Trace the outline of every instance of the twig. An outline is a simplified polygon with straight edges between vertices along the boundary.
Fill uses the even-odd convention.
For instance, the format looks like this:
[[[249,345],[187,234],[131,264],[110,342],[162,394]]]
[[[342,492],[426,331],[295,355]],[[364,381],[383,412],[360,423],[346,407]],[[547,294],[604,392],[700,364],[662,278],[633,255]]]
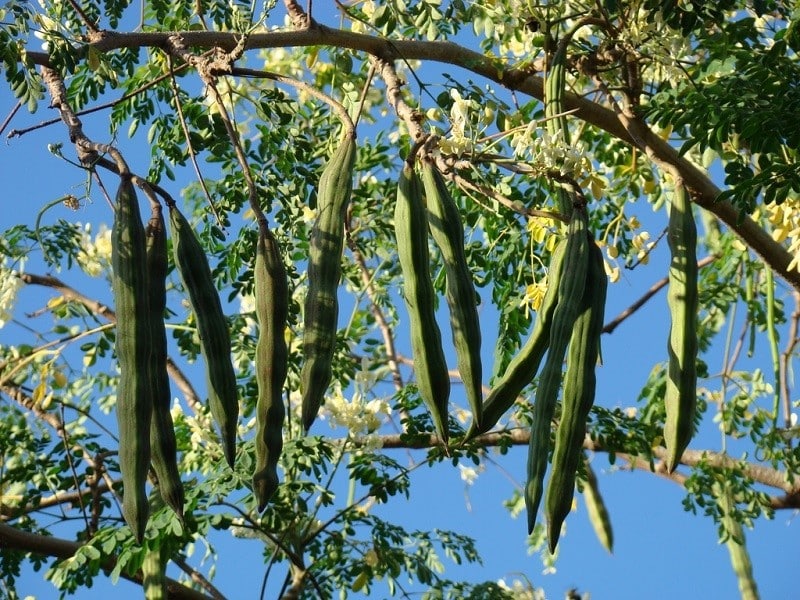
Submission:
[[[530,209],[515,201],[503,195],[492,188],[481,184],[477,184],[465,178],[457,173],[453,173],[451,177],[458,187],[467,190],[478,193],[494,200],[514,212],[529,218],[536,217],[558,220],[563,220],[562,215],[550,211]]]
[[[271,80],[291,86],[301,90],[313,97],[329,105],[341,121],[345,129],[345,135],[355,130],[355,125],[346,108],[342,104],[313,86],[299,80],[289,77],[268,71],[247,68],[233,67],[231,70],[231,75],[252,78],[263,78]]]
[[[789,328],[787,332],[787,337],[786,346],[781,358],[782,410],[784,414],[784,426],[787,430],[792,427],[791,416],[791,391],[789,386],[789,382],[791,375],[791,369],[792,357],[796,347],[800,341],[798,337],[798,329],[800,326],[800,292],[794,291],[792,295],[795,303],[795,307],[791,316]]]
[[[21,101],[17,101],[17,102],[3,121],[0,125],[0,135],[3,133],[14,117],[21,107],[22,105]],[[10,132],[9,137],[12,136]]]
[[[75,112],[75,116],[83,116],[113,107],[137,95],[158,84],[171,76],[171,73],[167,73],[156,78],[128,93],[114,100]],[[61,122],[61,117],[43,121],[35,125],[20,129],[11,130],[8,134],[7,138],[20,137],[30,132]],[[185,69],[189,66],[184,64],[177,67],[174,72],[177,72]],[[4,128],[0,127],[0,135]]]
[[[75,0],[67,0],[69,5],[72,7],[84,23],[89,31],[93,33],[100,32],[97,24],[90,20],[89,16],[87,14]]]
[[[399,391],[404,386],[398,363],[393,331],[376,300],[375,293],[368,267],[362,254],[351,234],[349,220],[346,235],[348,246],[359,269],[362,284],[370,301],[370,309],[382,334],[387,355],[389,368],[392,374],[392,378],[395,389]]]
[[[73,478],[74,484],[76,489],[80,489],[80,483],[71,452],[69,451],[70,445],[68,434],[66,427],[62,427],[60,430],[61,437],[64,446],[66,459]],[[89,519],[86,511],[86,507],[83,501],[83,497],[78,494],[78,502],[80,511],[85,523],[87,531],[91,534],[91,528]],[[62,404],[60,410],[62,423],[65,422],[64,407]]]
[[[180,97],[180,91],[174,74],[175,70],[171,54],[167,54],[171,87],[175,106],[179,121],[186,141],[188,153],[199,182],[219,227],[223,229],[223,223],[217,210],[199,166],[196,153],[193,147],[190,134],[182,108]]]
[[[170,556],[170,560],[184,572],[188,575],[193,582],[201,587],[215,600],[226,600],[226,597],[201,573],[188,564],[182,555],[177,554],[173,556]]]
[[[35,511],[41,510],[57,506],[63,504],[71,504],[79,501],[77,497],[93,496],[102,494],[110,490],[109,484],[103,480],[99,480],[88,487],[67,492],[56,492],[49,496],[42,498],[35,504],[29,504],[22,507],[9,507],[4,505],[0,505],[0,515],[4,521],[17,518]],[[122,479],[112,482],[113,485],[120,483]]]

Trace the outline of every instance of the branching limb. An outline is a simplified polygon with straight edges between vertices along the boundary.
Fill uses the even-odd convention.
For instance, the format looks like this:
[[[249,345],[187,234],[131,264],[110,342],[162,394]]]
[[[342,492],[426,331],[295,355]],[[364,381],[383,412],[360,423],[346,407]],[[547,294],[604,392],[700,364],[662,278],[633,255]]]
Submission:
[[[800,508],[800,481],[790,482],[786,473],[772,468],[750,463],[746,465],[728,455],[708,450],[686,450],[679,463],[691,467],[702,464],[715,468],[742,468],[743,474],[757,483],[780,490],[787,495],[782,498],[772,497],[770,501],[773,508]],[[530,431],[519,427],[505,430],[490,432],[474,438],[475,444],[482,447],[491,447],[506,444],[517,446],[529,445]],[[440,440],[433,434],[427,437],[417,436],[411,439],[404,436],[391,434],[380,437],[383,449],[403,449],[407,448],[422,449],[442,445]],[[624,458],[635,468],[650,471],[660,475],[666,469],[659,463],[652,469],[648,460],[614,450],[615,456]],[[584,448],[599,453],[612,451],[587,436],[584,441]],[[666,448],[656,446],[653,450],[653,457],[663,462],[666,457]],[[686,478],[679,475],[669,477],[680,484]]]
[[[669,279],[665,277],[656,282],[638,299],[613,319],[604,325],[602,332],[605,334],[610,334],[624,321],[645,305],[651,298],[667,285]],[[718,258],[712,254],[698,261],[697,265],[699,269],[710,264]]]
[[[187,47],[232,49],[242,44],[242,50],[266,48],[324,45],[346,48],[367,53],[388,62],[399,60],[424,60],[457,66],[511,89],[543,100],[544,81],[526,69],[508,68],[507,64],[452,42],[405,40],[391,40],[378,36],[356,33],[328,27],[315,23],[314,27],[301,30],[250,34],[243,42],[241,35],[228,32],[196,31],[181,32],[180,36]],[[573,112],[576,117],[646,152],[653,161],[669,170],[677,170],[684,182],[692,191],[692,200],[722,221],[767,262],[775,272],[800,291],[800,271],[788,268],[793,257],[782,245],[775,242],[768,233],[749,217],[740,218],[739,212],[731,203],[716,201],[721,191],[706,174],[696,167],[667,142],[656,135],[639,121],[617,116],[614,111],[588,99],[566,91],[564,98],[564,109]],[[167,47],[174,33],[143,32],[123,33],[106,31],[99,35],[90,35],[90,45],[101,52],[122,48]],[[49,55],[41,52],[29,52],[25,54],[32,62],[46,67],[50,65]]]
[[[71,558],[80,548],[82,544],[50,536],[45,536],[17,529],[7,524],[0,522],[0,548],[33,553],[37,555],[50,556],[62,559]],[[168,578],[167,583],[168,598],[175,600],[208,600],[212,598],[185,586],[179,582]],[[120,577],[137,584],[142,585],[142,576],[140,570],[136,575],[131,576],[122,571]],[[102,569],[107,573],[112,571],[116,563],[115,557],[109,557],[103,562]]]
[[[170,560],[174,563],[185,573],[186,573],[193,582],[204,589],[213,600],[226,600],[224,595],[201,573],[195,569],[180,555],[170,556]]]
[[[59,292],[66,300],[76,302],[86,307],[89,311],[102,317],[111,322],[116,323],[116,314],[112,309],[102,303],[87,297],[55,277],[38,275],[31,273],[20,273],[19,278],[28,285],[37,285],[52,288]],[[172,359],[167,357],[167,370],[171,378],[183,395],[191,409],[196,412],[200,409],[202,403],[197,393],[188,379]]]

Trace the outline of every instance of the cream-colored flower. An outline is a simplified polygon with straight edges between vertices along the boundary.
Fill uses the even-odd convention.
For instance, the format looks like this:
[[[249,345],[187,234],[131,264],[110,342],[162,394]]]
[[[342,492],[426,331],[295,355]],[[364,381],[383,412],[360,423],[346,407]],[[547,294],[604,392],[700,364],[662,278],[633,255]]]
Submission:
[[[12,312],[16,299],[18,290],[22,287],[22,281],[18,276],[16,271],[6,267],[6,259],[4,256],[0,264],[0,329],[12,319]]]
[[[77,254],[76,259],[79,265],[84,272],[93,277],[98,277],[109,269],[111,261],[111,231],[105,224],[101,224],[98,229],[98,233],[92,238],[92,231],[91,224],[87,223],[83,228],[80,241],[81,249]]]

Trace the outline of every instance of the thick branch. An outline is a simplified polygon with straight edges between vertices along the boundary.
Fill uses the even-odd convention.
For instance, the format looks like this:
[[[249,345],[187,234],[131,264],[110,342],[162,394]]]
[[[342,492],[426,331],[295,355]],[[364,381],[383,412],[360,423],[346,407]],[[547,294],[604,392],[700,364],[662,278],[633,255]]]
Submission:
[[[50,556],[62,559],[70,558],[80,549],[81,544],[62,539],[19,530],[7,524],[0,522],[0,549],[28,552],[38,555]],[[168,597],[174,600],[209,600],[208,596],[187,587],[175,580],[167,578]],[[125,579],[141,585],[142,581],[141,571],[133,576],[128,575],[123,572],[119,575]],[[102,567],[104,571],[108,572],[112,570],[116,563],[115,558],[111,557],[104,561]]]
[[[393,40],[326,27],[315,23],[313,27],[300,30],[250,34],[244,44],[244,49],[325,45],[346,48],[367,53],[388,61],[405,60],[426,60],[458,66],[509,88],[543,100],[543,79],[525,69],[508,68],[507,63],[495,58],[490,58],[449,41]],[[792,257],[783,246],[773,241],[768,233],[750,218],[739,219],[738,210],[730,203],[717,201],[720,191],[703,172],[681,156],[673,147],[646,128],[630,127],[630,123],[623,123],[613,110],[571,93],[565,93],[564,109],[574,111],[575,116],[646,152],[657,163],[675,168],[687,186],[692,189],[694,202],[715,215],[735,232],[781,276],[796,289],[800,291],[800,272],[788,269]],[[88,35],[91,45],[101,52],[122,48],[157,47],[166,48],[174,32],[152,33],[122,33],[105,31]],[[243,41],[237,33],[198,31],[179,33],[187,47],[215,48],[231,51]],[[45,53],[29,52],[26,56],[35,63],[48,66],[49,58]]]

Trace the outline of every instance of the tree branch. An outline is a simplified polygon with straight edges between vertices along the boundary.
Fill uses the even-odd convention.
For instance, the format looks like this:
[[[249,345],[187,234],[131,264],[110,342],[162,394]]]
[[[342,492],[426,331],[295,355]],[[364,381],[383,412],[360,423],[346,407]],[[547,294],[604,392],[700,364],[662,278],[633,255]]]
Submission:
[[[668,277],[664,277],[656,282],[638,299],[625,309],[616,317],[604,325],[601,333],[608,334],[613,332],[620,324],[643,306],[657,293],[668,284]],[[713,255],[709,255],[697,262],[698,269],[702,268],[713,262],[717,257]]]
[[[679,154],[673,147],[649,130],[634,122],[623,122],[614,111],[568,91],[564,98],[564,109],[574,111],[575,116],[646,152],[649,157],[663,167],[674,168],[692,191],[693,201],[719,218],[795,289],[800,290],[800,271],[788,269],[792,255],[749,217],[740,218],[738,210],[730,203],[717,201],[720,191],[707,175]],[[487,57],[450,41],[394,40],[327,27],[314,22],[313,26],[299,30],[249,34],[243,46],[243,50],[282,47],[315,46],[319,45],[340,47],[368,53],[387,61],[404,60],[425,60],[458,66],[497,83],[513,91],[518,91],[543,100],[544,80],[527,69],[511,68],[500,59]],[[88,52],[88,45],[101,52],[125,48],[156,47],[166,48],[174,32],[147,32],[125,33],[104,31],[88,34],[89,43],[83,52]],[[214,48],[230,51],[243,41],[240,34],[226,32],[188,31],[179,33],[187,47]],[[47,54],[40,52],[27,52],[27,59],[48,68],[51,62]]]
[[[41,535],[17,529],[7,524],[0,522],[0,547],[4,550],[12,550],[65,559],[69,558],[76,554],[81,547],[81,544],[58,538]],[[167,578],[168,597],[174,600],[209,600],[210,597],[185,586],[177,581]],[[141,570],[132,576],[123,572],[119,575],[124,579],[141,585],[142,581]],[[108,574],[115,566],[117,560],[113,557],[109,557],[102,563],[102,569]]]
[[[800,481],[796,477],[794,483],[790,483],[787,473],[765,466],[748,463],[743,466],[741,462],[726,454],[707,450],[685,450],[679,464],[692,467],[702,463],[715,468],[735,468],[742,467],[744,474],[753,481],[785,492],[786,498],[771,498],[771,506],[779,508],[800,508]],[[513,428],[504,430],[490,432],[473,438],[476,446],[489,447],[504,445],[524,446],[529,444],[530,430],[521,428]],[[422,449],[443,445],[436,435],[407,437],[399,433],[381,436],[381,447],[387,449],[403,449],[407,448]],[[632,466],[659,474],[665,469],[660,463],[664,461],[667,453],[664,447],[655,447],[652,455],[661,462],[652,470],[649,461],[637,456],[615,451],[616,456],[625,458]],[[612,450],[593,440],[587,435],[584,441],[584,448],[599,453],[606,453]],[[680,483],[683,479],[671,477],[671,479]]]
[[[55,277],[38,275],[31,273],[20,273],[19,278],[28,285],[38,285],[55,289],[67,300],[79,303],[93,313],[101,316],[111,322],[116,323],[116,314],[112,309],[102,303],[87,297]],[[168,373],[185,398],[189,407],[197,413],[202,403],[192,385],[172,359],[167,357],[167,369]]]

